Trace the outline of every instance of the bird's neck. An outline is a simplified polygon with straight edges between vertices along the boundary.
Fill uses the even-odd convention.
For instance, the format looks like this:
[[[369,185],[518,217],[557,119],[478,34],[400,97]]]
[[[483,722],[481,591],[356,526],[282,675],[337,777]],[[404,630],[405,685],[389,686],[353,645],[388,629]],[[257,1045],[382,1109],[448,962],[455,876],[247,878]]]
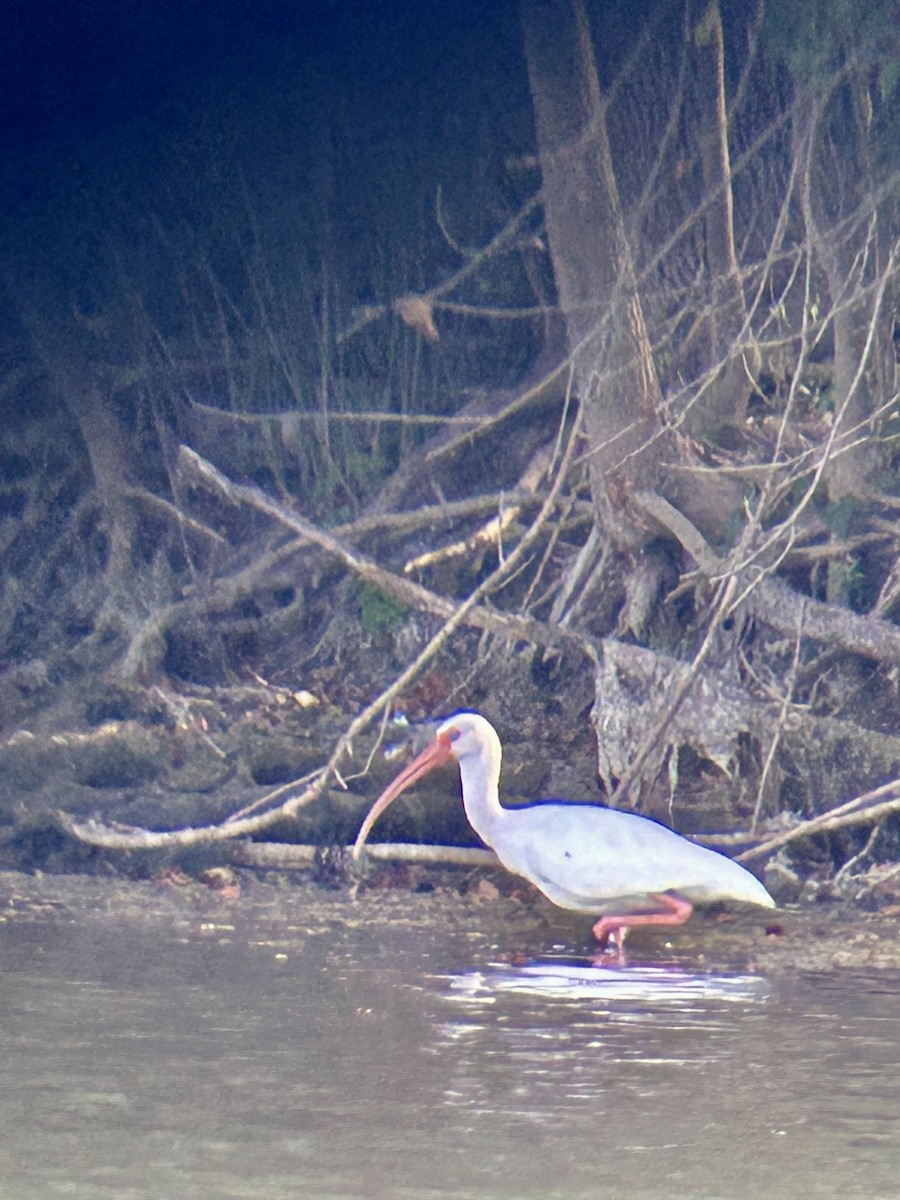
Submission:
[[[486,844],[492,845],[498,828],[507,816],[507,811],[501,806],[499,796],[499,784],[500,766],[489,761],[467,760],[459,764],[464,808],[470,824]]]

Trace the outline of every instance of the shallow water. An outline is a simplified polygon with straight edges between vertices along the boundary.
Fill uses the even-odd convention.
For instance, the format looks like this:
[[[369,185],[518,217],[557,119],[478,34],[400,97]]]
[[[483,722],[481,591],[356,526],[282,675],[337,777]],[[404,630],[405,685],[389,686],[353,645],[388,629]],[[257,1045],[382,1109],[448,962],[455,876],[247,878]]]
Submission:
[[[0,1194],[5,1200],[42,1200],[55,1196],[124,1200],[279,1200],[283,1197],[421,1200],[620,1197],[698,1200],[788,1197],[897,1197],[900,1186],[900,973],[781,974],[770,980],[743,970],[703,973],[688,955],[616,968],[550,955],[520,966],[491,962],[491,949],[478,934],[393,926],[373,919],[355,929],[335,925],[278,936],[270,930],[198,924],[185,933],[163,923],[122,930],[112,921],[1,927]]]

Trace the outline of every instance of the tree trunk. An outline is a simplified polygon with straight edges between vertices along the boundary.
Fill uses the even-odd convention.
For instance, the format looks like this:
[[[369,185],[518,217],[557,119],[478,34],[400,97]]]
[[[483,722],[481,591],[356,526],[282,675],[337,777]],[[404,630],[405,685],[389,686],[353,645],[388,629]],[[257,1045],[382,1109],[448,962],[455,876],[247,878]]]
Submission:
[[[639,297],[616,184],[590,33],[582,0],[522,0],[523,28],[543,182],[545,220],[560,304],[564,317],[577,390],[583,399],[594,507],[605,538],[617,549],[634,553],[647,536],[627,502],[631,490],[656,487],[660,449],[659,387]]]
[[[724,49],[723,30],[718,0],[709,0],[692,29],[697,62],[698,107],[702,124],[700,150],[705,207],[704,212],[706,264],[710,279],[710,305],[707,326],[708,366],[714,369],[721,364],[720,372],[703,395],[703,406],[697,405],[688,416],[688,426],[695,435],[721,441],[729,429],[740,429],[745,418],[749,388],[747,367],[754,373],[760,368],[757,360],[746,364],[743,356],[733,354],[735,342],[747,315],[734,241],[732,180],[728,139],[728,122],[725,92]]]
[[[843,168],[840,180],[832,180],[835,160],[840,161],[829,124],[829,105],[834,103],[834,96],[819,97],[801,80],[796,81],[798,97],[794,154],[804,155],[803,213],[811,249],[827,280],[834,363],[830,392],[837,434],[860,442],[834,455],[827,464],[824,475],[830,506],[830,524],[839,543],[845,540],[864,494],[881,466],[881,445],[865,424],[873,418],[874,403],[869,386],[873,373],[876,377],[882,318],[871,290],[867,290],[881,268],[876,240],[867,222],[853,220],[852,204],[864,205],[863,190],[867,182],[874,188],[865,144],[867,135],[863,122],[858,122],[856,152],[860,160]],[[827,597],[833,603],[849,603],[856,557],[844,551],[829,562]],[[858,185],[854,172],[863,177]]]
[[[131,475],[121,426],[97,382],[90,381],[81,386],[71,381],[64,384],[64,400],[77,423],[87,450],[98,493],[103,506],[109,543],[109,552],[106,573],[111,596],[118,603],[128,594],[132,577],[131,552],[135,523],[131,505],[124,494]]]

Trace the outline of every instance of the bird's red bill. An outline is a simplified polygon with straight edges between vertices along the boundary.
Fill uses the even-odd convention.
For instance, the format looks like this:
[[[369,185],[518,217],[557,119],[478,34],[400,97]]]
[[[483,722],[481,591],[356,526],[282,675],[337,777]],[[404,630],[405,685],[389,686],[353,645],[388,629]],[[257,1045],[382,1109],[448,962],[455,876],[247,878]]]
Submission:
[[[447,761],[452,753],[451,740],[448,734],[442,734],[404,768],[388,786],[375,802],[366,817],[353,846],[352,857],[358,859],[368,835],[378,818],[392,802],[415,782],[435,767]]]

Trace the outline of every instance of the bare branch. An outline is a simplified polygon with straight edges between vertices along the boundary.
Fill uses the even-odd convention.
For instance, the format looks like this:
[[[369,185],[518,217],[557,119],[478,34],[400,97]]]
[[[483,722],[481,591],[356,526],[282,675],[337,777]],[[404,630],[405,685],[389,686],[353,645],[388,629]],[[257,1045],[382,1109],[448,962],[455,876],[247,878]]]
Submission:
[[[375,862],[405,862],[495,868],[501,866],[493,851],[479,848],[399,843],[373,843],[365,846],[365,858]],[[309,868],[314,867],[322,852],[319,846],[252,842],[240,842],[230,854],[231,860],[250,867],[276,869]],[[345,848],[349,859],[351,846]]]
[[[769,855],[774,851],[797,840],[856,825],[877,822],[889,815],[900,812],[900,795],[894,795],[891,799],[873,803],[880,796],[900,792],[900,778],[877,788],[843,805],[803,822],[760,843],[737,856],[737,861],[742,862]]]
[[[330,536],[252,487],[233,484],[208,462],[183,446],[185,469],[193,469],[231,499],[253,505],[335,555],[356,573],[397,594],[414,597],[410,602],[428,611],[440,610],[445,622],[416,658],[352,721],[335,745],[325,765],[309,777],[306,786],[279,805],[260,813],[207,826],[165,831],[154,831],[122,825],[107,825],[93,818],[77,818],[63,812],[56,814],[61,827],[80,840],[108,848],[129,849],[192,846],[256,833],[292,816],[319,797],[331,779],[339,776],[339,765],[354,741],[391,703],[446,643],[454,631],[465,623],[482,623],[482,627],[526,637],[526,628],[545,628],[526,618],[502,618],[480,603],[514,572],[549,521],[574,458],[580,422],[576,419],[549,491],[533,523],[502,563],[462,602],[455,604],[394,575],[350,550]],[[596,656],[588,640],[565,634],[568,643],[578,645],[592,657]]]

